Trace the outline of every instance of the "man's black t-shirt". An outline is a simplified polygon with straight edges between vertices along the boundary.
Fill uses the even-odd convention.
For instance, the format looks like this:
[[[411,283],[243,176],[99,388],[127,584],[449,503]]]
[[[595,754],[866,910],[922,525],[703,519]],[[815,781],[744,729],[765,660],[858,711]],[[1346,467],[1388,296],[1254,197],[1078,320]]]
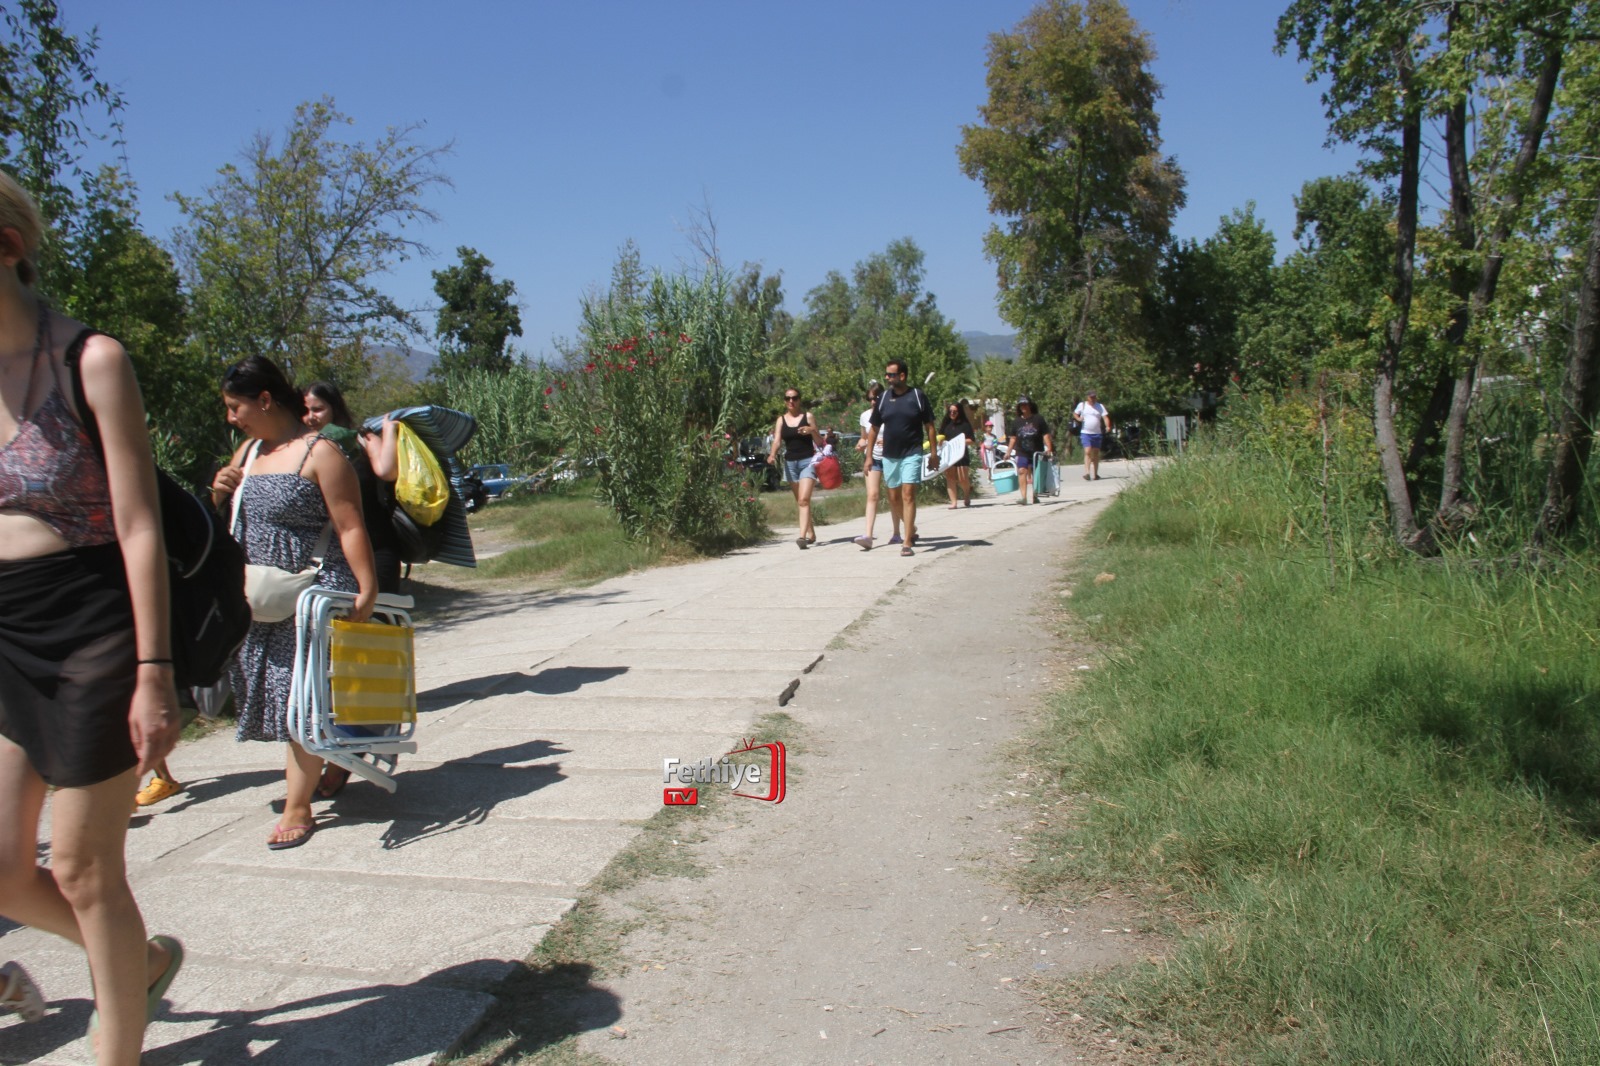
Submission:
[[[883,456],[887,459],[899,459],[921,454],[926,434],[925,427],[933,423],[934,417],[931,405],[920,389],[913,388],[898,396],[891,390],[882,395],[871,416],[871,424],[880,427],[880,435],[883,442]]]

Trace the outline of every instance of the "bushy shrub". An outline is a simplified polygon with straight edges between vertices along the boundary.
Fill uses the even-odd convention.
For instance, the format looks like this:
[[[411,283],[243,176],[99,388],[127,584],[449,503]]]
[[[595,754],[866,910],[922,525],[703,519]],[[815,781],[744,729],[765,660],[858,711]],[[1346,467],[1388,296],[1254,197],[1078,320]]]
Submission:
[[[736,431],[747,422],[757,366],[760,311],[734,305],[727,276],[714,270],[699,278],[657,274],[638,299],[610,297],[586,301],[583,311],[588,361],[545,387],[569,452],[590,461],[599,474],[600,490],[630,536],[684,541],[702,550],[718,550],[754,539],[765,528],[754,490],[729,472]]]

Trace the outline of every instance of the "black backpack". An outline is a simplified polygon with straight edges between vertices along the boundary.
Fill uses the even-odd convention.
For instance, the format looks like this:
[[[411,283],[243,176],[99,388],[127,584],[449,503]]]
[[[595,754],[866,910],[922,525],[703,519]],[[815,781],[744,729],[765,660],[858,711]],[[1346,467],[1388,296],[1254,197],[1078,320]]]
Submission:
[[[190,492],[157,467],[157,489],[169,566],[171,641],[175,680],[179,688],[212,686],[221,678],[248,632],[252,617],[244,591],[245,553],[209,504]],[[104,449],[96,419],[85,398],[80,363],[85,341],[97,331],[85,329],[65,351],[65,362],[70,372],[75,402],[83,417],[85,430],[104,467]]]

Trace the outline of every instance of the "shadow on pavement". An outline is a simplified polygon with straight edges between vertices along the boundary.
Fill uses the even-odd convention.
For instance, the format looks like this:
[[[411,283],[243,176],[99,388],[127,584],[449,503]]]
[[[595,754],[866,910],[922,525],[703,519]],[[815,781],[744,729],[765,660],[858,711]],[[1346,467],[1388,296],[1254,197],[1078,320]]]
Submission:
[[[134,829],[147,824],[157,815],[163,816],[183,811],[197,804],[219,799],[238,792],[278,782],[284,782],[284,769],[269,770],[232,772],[214,777],[191,778],[183,782],[184,791],[172,800],[156,806],[141,808],[134,814],[129,828]]]
[[[425,619],[430,627],[445,630],[522,609],[574,605],[598,605],[625,602],[630,594],[627,590],[586,591],[581,589],[563,589],[532,593],[520,591],[498,592],[488,589],[430,584],[423,580],[413,578],[402,583],[402,593],[414,596],[416,604],[414,614]]]
[[[593,983],[594,967],[584,962],[564,961],[543,965],[522,965],[496,988],[497,1004],[476,1032],[457,1053],[463,1056],[488,1056],[474,1059],[490,1066],[520,1062],[523,1057],[559,1044],[571,1037],[613,1025],[621,1018],[620,1002],[613,992]]]
[[[966,538],[950,534],[930,535],[919,532],[917,536],[916,549],[946,549],[973,546],[992,546],[992,542],[981,538]]]
[[[470,761],[459,760],[418,770],[408,770],[400,776],[400,790],[393,795],[369,785],[353,784],[338,793],[325,810],[336,819],[391,822],[381,836],[383,850],[391,850],[483,823],[498,804],[527,795],[565,779],[560,762],[514,765],[568,751],[546,740],[534,740],[473,755]]]
[[[513,681],[497,690],[497,694],[530,694],[553,695],[574,693],[584,685],[597,684],[629,672],[627,666],[581,667],[570,666],[547,669],[533,675],[520,675],[521,681]]]
[[[379,984],[304,997],[264,1008],[209,1011],[163,1009],[156,1021],[208,1025],[208,1030],[148,1049],[141,1060],[147,1066],[232,1066],[247,1062],[273,1066],[303,1066],[308,1063],[337,1063],[343,1066],[386,1066],[444,1052],[459,1034],[464,1014],[482,1001],[453,991],[458,988],[481,992],[485,965],[499,968],[499,960],[481,960],[444,969],[411,984]],[[520,965],[497,989],[514,990],[520,1004],[529,995],[549,1004],[532,1015],[508,1012],[505,991],[489,1012],[484,1037],[496,1029],[501,1040],[510,1035],[518,1052],[549,1046],[583,1030],[611,1025],[621,1014],[615,996],[590,982],[591,968],[577,963],[537,969]],[[38,1023],[0,1026],[5,1041],[0,1063],[20,1064],[55,1054],[84,1036],[92,1005],[86,998],[54,1002],[51,1012]]]
[[[585,685],[600,683],[627,672],[627,666],[610,667],[555,667],[530,675],[521,671],[511,671],[458,681],[418,693],[419,712],[439,710],[466,699],[479,699],[492,695],[525,694],[556,695],[573,693]]]

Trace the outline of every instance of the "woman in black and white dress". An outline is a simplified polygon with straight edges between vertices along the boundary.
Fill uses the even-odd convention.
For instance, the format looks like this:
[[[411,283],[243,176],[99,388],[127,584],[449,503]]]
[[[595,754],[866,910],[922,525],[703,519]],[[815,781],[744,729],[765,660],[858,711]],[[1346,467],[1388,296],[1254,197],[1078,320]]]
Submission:
[[[249,438],[212,482],[213,501],[223,507],[237,492],[237,534],[249,562],[297,573],[311,566],[318,543],[326,543],[317,585],[358,594],[348,617],[359,622],[370,616],[379,591],[371,547],[363,522],[359,487],[354,469],[337,446],[304,424],[304,399],[272,361],[256,355],[234,366],[224,375],[223,394],[229,421]],[[310,803],[324,760],[305,751],[288,733],[287,712],[296,641],[293,617],[277,622],[254,622],[229,674],[238,711],[238,739],[288,742],[286,807],[267,844],[274,851],[305,844],[316,829]]]

